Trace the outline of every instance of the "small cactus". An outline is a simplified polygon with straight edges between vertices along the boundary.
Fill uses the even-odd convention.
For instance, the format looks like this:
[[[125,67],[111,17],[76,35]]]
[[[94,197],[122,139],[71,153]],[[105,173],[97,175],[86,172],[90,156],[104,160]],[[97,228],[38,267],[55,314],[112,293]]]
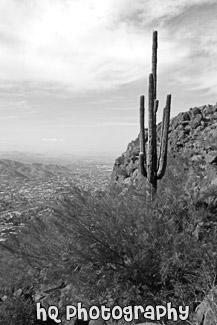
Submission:
[[[167,95],[166,104],[163,114],[163,118],[161,132],[161,139],[160,143],[159,158],[157,152],[157,141],[156,118],[159,102],[156,98],[157,94],[157,61],[158,35],[156,30],[153,33],[152,60],[152,72],[149,76],[149,82],[148,125],[148,146],[147,155],[146,157],[145,138],[145,131],[144,127],[145,123],[144,110],[145,112],[145,99],[144,95],[140,96],[140,149],[139,162],[140,172],[143,176],[147,178],[151,186],[152,191],[151,192],[152,199],[156,193],[157,189],[157,180],[163,178],[166,169],[167,159],[168,135],[170,118],[171,98],[171,94]]]

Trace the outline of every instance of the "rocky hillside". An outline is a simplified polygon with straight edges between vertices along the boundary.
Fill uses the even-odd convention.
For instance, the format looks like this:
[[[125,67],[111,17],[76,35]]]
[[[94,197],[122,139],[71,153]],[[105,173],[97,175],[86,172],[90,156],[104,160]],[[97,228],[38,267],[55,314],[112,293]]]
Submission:
[[[190,162],[193,164],[197,164],[203,171],[204,177],[208,178],[211,184],[217,183],[217,104],[215,105],[206,105],[199,107],[190,108],[190,110],[184,113],[180,113],[175,117],[171,119],[169,133],[169,153],[178,159],[179,155],[189,157]],[[139,147],[139,139],[137,136],[136,140],[130,142],[125,152],[121,156],[116,159],[112,174],[112,182],[125,185],[130,184],[135,184],[139,177],[138,169]],[[159,123],[157,127],[158,139],[158,144],[160,139],[161,123]],[[146,131],[146,141],[147,139],[147,129]]]

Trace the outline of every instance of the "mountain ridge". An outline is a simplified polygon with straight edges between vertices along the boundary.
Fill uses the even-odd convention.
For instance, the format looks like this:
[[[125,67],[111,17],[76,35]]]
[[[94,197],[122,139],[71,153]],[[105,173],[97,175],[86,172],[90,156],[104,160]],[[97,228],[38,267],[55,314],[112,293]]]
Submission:
[[[0,159],[0,176],[3,176],[19,178],[29,180],[27,179],[42,178],[49,178],[55,175],[72,172],[71,171],[71,170],[64,166],[55,164],[32,163],[27,163],[19,162],[14,160],[6,159]]]

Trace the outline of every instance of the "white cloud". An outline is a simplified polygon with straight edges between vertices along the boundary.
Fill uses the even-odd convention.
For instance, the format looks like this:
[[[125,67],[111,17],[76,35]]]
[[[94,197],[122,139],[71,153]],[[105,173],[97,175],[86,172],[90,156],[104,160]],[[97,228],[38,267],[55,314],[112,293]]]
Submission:
[[[201,6],[215,3],[215,1],[195,0],[169,0],[165,1],[155,0],[87,0],[80,1],[74,0],[25,0],[21,1],[13,0],[3,0],[0,4],[0,67],[2,80],[9,80],[13,82],[29,81],[39,83],[43,89],[45,83],[63,85],[62,91],[83,91],[95,89],[109,89],[145,78],[150,69],[151,39],[151,30],[159,27],[160,47],[159,63],[162,74],[170,66],[178,66],[183,67],[192,53],[193,47],[189,44],[199,29],[208,30],[209,34],[197,35],[201,46],[206,46],[212,56],[216,56],[216,48],[213,42],[207,42],[213,34],[212,39],[216,41],[216,31],[210,28],[212,21],[208,22],[208,16],[204,23],[196,19],[193,30],[191,20],[196,18]],[[180,30],[180,35],[176,32],[176,37],[171,34],[178,21],[178,17],[182,15],[186,25],[179,24]],[[195,7],[195,11],[190,20],[185,18],[184,14]],[[173,19],[172,27],[166,25]],[[216,63],[212,63],[212,68]],[[205,75],[205,71],[201,74]]]
[[[60,141],[56,138],[43,138],[42,140],[46,142],[55,142]]]

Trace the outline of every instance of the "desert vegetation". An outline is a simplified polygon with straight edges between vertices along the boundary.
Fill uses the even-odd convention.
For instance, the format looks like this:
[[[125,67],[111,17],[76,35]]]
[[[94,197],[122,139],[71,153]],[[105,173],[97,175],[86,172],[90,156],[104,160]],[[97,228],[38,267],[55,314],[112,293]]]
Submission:
[[[145,100],[144,95],[140,96],[140,151],[139,160],[140,172],[143,176],[147,178],[150,185],[152,199],[154,199],[156,194],[157,188],[157,180],[161,179],[164,176],[166,168],[167,160],[168,136],[170,120],[171,98],[170,94],[167,95],[166,105],[163,112],[163,119],[161,127],[161,136],[159,150],[159,154],[158,156],[157,137],[157,126],[156,124],[159,101],[157,98],[157,59],[158,39],[158,35],[157,31],[153,31],[152,58],[152,72],[149,76],[148,104],[148,145],[146,151],[144,111],[145,113]]]
[[[58,201],[52,207],[52,213],[46,216],[38,217],[28,222],[18,235],[10,235],[6,243],[1,242],[1,269],[0,285],[7,298],[0,306],[0,319],[2,324],[37,324],[35,317],[35,305],[32,298],[46,289],[62,282],[62,288],[67,288],[65,294],[60,294],[61,291],[56,290],[56,296],[51,294],[46,303],[57,304],[63,310],[65,304],[74,304],[80,300],[87,306],[105,304],[110,306],[119,304],[121,306],[131,305],[164,304],[169,301],[175,306],[190,306],[191,315],[207,293],[216,284],[217,252],[215,210],[203,205],[193,190],[186,191],[184,165],[170,157],[166,175],[159,183],[158,194],[154,202],[146,196],[144,190],[132,187],[122,196],[113,188],[99,196],[72,188],[73,198]],[[21,288],[23,294],[16,296],[16,291]],[[190,317],[188,324],[192,322]]]

